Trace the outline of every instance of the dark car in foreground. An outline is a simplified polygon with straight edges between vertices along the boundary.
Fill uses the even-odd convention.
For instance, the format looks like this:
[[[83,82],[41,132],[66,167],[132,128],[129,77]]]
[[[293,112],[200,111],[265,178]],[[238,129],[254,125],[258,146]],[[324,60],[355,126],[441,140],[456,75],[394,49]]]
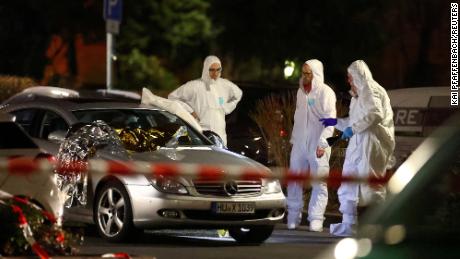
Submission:
[[[369,209],[359,223],[358,233],[355,237],[343,239],[318,258],[458,258],[460,251],[460,128],[460,115],[458,111],[447,123],[425,139],[422,143],[398,169],[388,183],[388,198],[384,203]]]
[[[89,174],[87,198],[76,201],[77,206],[73,206],[73,201],[69,202],[64,214],[65,219],[97,224],[100,235],[111,241],[123,240],[138,229],[179,228],[203,228],[228,229],[231,236],[241,243],[261,243],[270,236],[276,223],[283,219],[285,208],[285,199],[278,181],[263,178],[250,180],[238,179],[198,181],[180,177],[159,177],[140,174],[131,175]],[[97,121],[103,121],[119,134],[126,132],[123,152],[108,152],[96,149],[92,158],[127,161],[142,161],[151,163],[190,164],[218,166],[239,166],[259,170],[270,171],[266,167],[249,158],[212,145],[210,141],[199,132],[175,115],[152,106],[142,105],[139,99],[126,97],[118,98],[94,94],[85,96],[73,90],[50,87],[39,87],[26,90],[4,102],[0,110],[15,115],[16,122],[23,127],[40,147],[50,154],[56,155],[67,131],[67,142],[71,136],[80,142],[93,141],[77,134],[83,127],[71,126],[85,124],[90,125]],[[179,129],[174,136],[178,141],[166,141],[152,149],[140,151],[127,147],[137,135],[132,132],[142,132],[144,137],[150,134],[164,138],[167,128]],[[78,191],[80,187],[67,185]],[[85,137],[94,137],[93,131]]]

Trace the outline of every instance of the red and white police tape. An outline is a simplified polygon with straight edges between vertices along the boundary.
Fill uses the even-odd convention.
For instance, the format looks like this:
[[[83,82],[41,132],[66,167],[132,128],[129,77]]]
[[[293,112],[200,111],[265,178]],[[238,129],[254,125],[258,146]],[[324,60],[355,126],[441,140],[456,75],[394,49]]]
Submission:
[[[32,251],[41,259],[48,259],[49,255],[43,248],[35,239],[31,228],[23,211],[21,207],[13,204],[9,205],[4,202],[5,201],[0,200],[0,204],[11,207],[13,213],[17,214],[18,225],[21,229],[24,237],[31,247]],[[34,204],[29,201],[28,199],[10,195],[5,193],[2,193],[3,196],[9,197],[16,202],[22,203],[32,207],[42,212],[43,216],[52,222],[56,222],[55,217],[51,214],[43,210]],[[63,243],[64,236],[63,235],[60,237]]]
[[[16,158],[0,158],[0,173],[5,173],[25,175],[40,171],[56,171],[62,174],[66,173],[87,172],[99,174],[129,175],[140,174],[150,175],[154,177],[183,177],[195,180],[214,181],[237,180],[256,180],[261,178],[272,179],[276,179],[283,183],[294,181],[307,183],[314,182],[323,181],[334,186],[344,182],[367,183],[371,185],[378,184],[386,184],[392,174],[389,174],[385,177],[359,177],[343,176],[339,170],[331,169],[329,176],[323,177],[312,176],[309,172],[297,172],[291,171],[285,168],[277,167],[271,168],[270,171],[262,167],[258,168],[229,165],[218,165],[220,166],[185,163],[155,163],[139,161],[114,161],[94,159],[86,162],[62,163],[53,162],[46,159],[37,159],[25,157],[20,157]]]

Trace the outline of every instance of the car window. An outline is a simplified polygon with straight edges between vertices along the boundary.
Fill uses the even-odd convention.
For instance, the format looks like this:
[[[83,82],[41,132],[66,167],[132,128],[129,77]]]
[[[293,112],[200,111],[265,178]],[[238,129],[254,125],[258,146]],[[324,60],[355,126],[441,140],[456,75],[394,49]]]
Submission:
[[[40,128],[38,137],[42,139],[48,139],[49,134],[53,132],[60,131],[64,131],[66,132],[68,130],[69,126],[63,118],[54,112],[50,111],[46,111],[43,118]]]
[[[22,126],[23,129],[30,135],[34,137],[33,126],[33,122],[37,113],[37,109],[23,109],[25,110],[20,110],[11,112],[15,117],[15,122]]]
[[[0,138],[0,149],[15,149],[34,148],[38,148],[34,142],[30,139],[16,123],[12,122],[0,122],[0,131],[5,136],[9,136]]]
[[[187,133],[190,138],[190,141],[186,143],[181,143],[184,145],[210,145],[211,143],[200,135],[198,132],[187,124],[181,119],[175,115],[164,111],[143,109],[91,109],[87,110],[79,110],[73,112],[75,116],[80,122],[87,123],[91,123],[97,120],[102,120],[115,129],[134,129],[139,128],[145,130],[154,128],[162,130],[166,130],[169,128],[176,128],[171,126],[182,126],[186,128]]]

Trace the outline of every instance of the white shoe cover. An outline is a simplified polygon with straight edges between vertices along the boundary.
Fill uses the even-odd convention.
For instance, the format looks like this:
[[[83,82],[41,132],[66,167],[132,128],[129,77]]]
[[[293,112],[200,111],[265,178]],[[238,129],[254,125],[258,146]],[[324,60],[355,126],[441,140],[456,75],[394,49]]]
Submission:
[[[296,224],[292,223],[290,224],[288,224],[287,227],[289,230],[293,230],[296,229],[297,225],[296,227]]]
[[[292,217],[289,217],[289,213],[288,215],[287,226],[288,224],[288,229],[294,229],[299,225],[301,224],[302,214],[303,213],[299,213],[297,217],[293,215]]]
[[[356,231],[353,224],[348,223],[340,223],[336,224],[331,224],[330,227],[330,234],[337,236],[341,236],[345,237],[352,236],[356,234]]]
[[[323,230],[323,221],[319,220],[312,220],[310,223],[310,231],[315,232],[322,232]]]

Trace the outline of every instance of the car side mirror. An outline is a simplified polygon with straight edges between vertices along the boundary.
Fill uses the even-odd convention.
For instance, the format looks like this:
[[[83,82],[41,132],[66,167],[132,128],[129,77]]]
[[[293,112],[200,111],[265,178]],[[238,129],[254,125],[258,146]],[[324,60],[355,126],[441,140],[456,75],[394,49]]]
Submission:
[[[64,141],[66,136],[67,132],[63,130],[58,130],[51,132],[47,137],[49,141],[60,144],[61,143]]]
[[[206,130],[204,132],[203,130],[203,135],[205,135],[213,144],[213,146],[226,149],[226,147],[223,142],[223,141],[218,134],[212,131]]]

